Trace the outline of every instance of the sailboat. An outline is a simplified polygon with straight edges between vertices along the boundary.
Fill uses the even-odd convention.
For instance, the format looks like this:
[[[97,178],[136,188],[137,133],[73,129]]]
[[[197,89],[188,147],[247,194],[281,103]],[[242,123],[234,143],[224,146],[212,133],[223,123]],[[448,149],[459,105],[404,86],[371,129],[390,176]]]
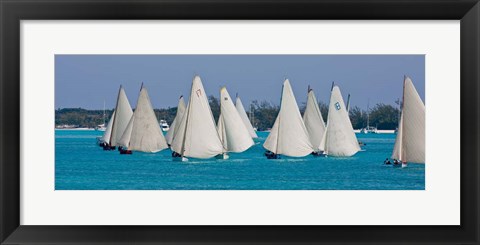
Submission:
[[[168,147],[165,139],[156,118],[147,90],[142,83],[142,85],[138,99],[136,108],[122,136],[117,144],[121,147],[120,154],[131,154],[132,151],[137,151],[153,153],[160,151]]]
[[[319,148],[324,151],[325,155],[344,157],[352,156],[360,150],[360,146],[356,137],[348,114],[339,87],[334,84],[331,93],[326,131]]]
[[[96,126],[95,129],[95,130],[100,131],[105,131],[106,129],[105,120],[106,122],[105,118],[106,120],[105,104],[105,100],[104,102],[103,109],[103,123],[101,124]]]
[[[182,118],[181,122],[176,130],[176,132],[171,145],[173,160],[189,161],[187,157],[206,159],[204,158],[209,158],[225,153],[222,142],[218,134],[215,123],[203,85],[199,76],[195,76],[193,80],[188,105]]]
[[[105,149],[114,149],[118,145],[117,142],[120,139],[124,132],[133,114],[133,112],[125,92],[122,86],[120,86],[117,98],[116,106],[112,124],[112,128],[110,133],[110,137],[108,141],[108,145],[103,148]]]
[[[374,133],[374,134],[378,133],[378,132],[377,128],[369,125],[369,115],[370,113],[369,102],[368,100],[367,107],[367,127],[360,130],[360,132],[365,134]]]
[[[414,86],[413,83],[409,77],[405,76],[403,90],[403,104],[397,134],[393,151],[391,158],[402,162],[402,167],[407,167],[407,162],[416,163],[425,163],[425,106]]]
[[[323,153],[320,149],[320,145],[326,130],[325,124],[319,108],[318,103],[313,90],[309,85],[308,92],[307,102],[303,118],[303,120],[309,136],[311,144],[312,144],[314,151],[312,154],[316,156],[321,155]]]
[[[112,132],[113,121],[115,117],[115,111],[114,111],[108,123],[104,133],[102,137],[100,137],[99,141],[99,145],[103,147],[108,146],[110,143],[111,132]]]
[[[263,146],[267,151],[265,154],[268,159],[276,159],[280,157],[277,155],[282,155],[294,157],[302,157],[310,154],[315,151],[310,141],[307,130],[304,123],[291,87],[288,79],[286,79],[283,85],[280,110],[273,126]]]
[[[250,135],[253,138],[258,138],[258,137],[247,115],[243,105],[239,96],[237,94],[235,106],[238,112]]]
[[[223,159],[228,159],[227,152],[242,152],[246,150],[251,147],[254,143],[250,134],[235,106],[232,101],[227,89],[224,86],[220,91],[220,114],[217,126],[218,132],[224,148],[226,152],[221,155]]]
[[[183,116],[186,108],[183,96],[180,96],[177,108],[176,115],[173,121],[171,126],[166,135],[166,140],[168,145],[171,145],[173,140],[173,138],[176,132],[176,130],[181,122]]]

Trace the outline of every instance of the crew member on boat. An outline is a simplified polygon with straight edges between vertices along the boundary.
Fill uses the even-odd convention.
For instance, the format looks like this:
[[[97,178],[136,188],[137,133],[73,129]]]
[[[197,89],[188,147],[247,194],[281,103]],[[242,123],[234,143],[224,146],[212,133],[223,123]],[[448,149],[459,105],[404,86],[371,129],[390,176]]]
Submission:
[[[174,151],[172,151],[172,157],[181,157],[181,154],[178,153]]]
[[[130,149],[129,151],[127,147],[119,146],[118,149],[121,155],[122,154],[132,154],[132,152]]]
[[[279,159],[279,156],[273,152],[269,151],[268,149],[264,154],[267,158],[268,159]]]

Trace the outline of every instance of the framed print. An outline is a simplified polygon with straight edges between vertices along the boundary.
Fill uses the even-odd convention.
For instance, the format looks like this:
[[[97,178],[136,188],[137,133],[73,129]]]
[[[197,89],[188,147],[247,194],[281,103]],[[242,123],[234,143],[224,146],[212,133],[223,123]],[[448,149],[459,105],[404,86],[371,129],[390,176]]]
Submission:
[[[346,244],[367,243],[416,243],[479,244],[478,210],[479,184],[478,158],[479,8],[478,1],[320,1],[177,1],[15,1],[1,0],[1,176],[1,244],[54,243],[292,243]]]

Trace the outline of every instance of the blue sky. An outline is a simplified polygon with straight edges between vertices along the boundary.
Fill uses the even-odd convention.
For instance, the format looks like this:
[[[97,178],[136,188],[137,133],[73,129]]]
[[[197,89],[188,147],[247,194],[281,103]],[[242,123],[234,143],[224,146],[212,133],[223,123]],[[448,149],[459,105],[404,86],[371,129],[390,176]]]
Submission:
[[[395,105],[394,101],[402,96],[403,75],[411,77],[423,101],[425,101],[425,55],[419,55],[55,55],[55,108],[70,108],[103,109],[104,100],[108,109],[114,108],[119,86],[123,84],[132,107],[135,107],[141,82],[147,87],[154,108],[176,107],[179,95],[188,96],[194,74],[200,75],[207,94],[218,97],[220,88],[225,85],[233,98],[237,92],[246,106],[254,99],[261,101],[265,100],[278,105],[280,101],[280,94],[284,78],[289,78],[299,105],[306,100],[308,84],[314,89],[318,100],[328,102],[332,80],[339,86],[344,97],[351,93],[351,104],[366,109],[369,100],[371,106],[380,103]]]

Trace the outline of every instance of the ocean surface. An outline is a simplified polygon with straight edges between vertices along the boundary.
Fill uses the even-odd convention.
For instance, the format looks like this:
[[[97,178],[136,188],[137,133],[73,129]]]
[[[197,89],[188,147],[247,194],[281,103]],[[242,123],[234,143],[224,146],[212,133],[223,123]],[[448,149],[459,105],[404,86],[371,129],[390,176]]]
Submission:
[[[309,156],[301,158],[287,158],[271,160],[265,158],[262,145],[268,135],[268,132],[258,132],[259,138],[255,140],[255,145],[245,152],[236,154],[232,153],[229,160],[210,159],[206,160],[191,159],[187,162],[172,162],[171,151],[167,149],[155,154],[135,152],[131,155],[120,155],[118,151],[105,151],[96,144],[96,137],[101,136],[104,132],[89,130],[55,130],[55,190],[62,190],[425,190],[425,164],[409,164],[407,168],[399,168],[383,165],[385,158],[390,157],[395,138],[395,134],[357,134],[357,138],[366,144],[355,156],[347,158]]]

